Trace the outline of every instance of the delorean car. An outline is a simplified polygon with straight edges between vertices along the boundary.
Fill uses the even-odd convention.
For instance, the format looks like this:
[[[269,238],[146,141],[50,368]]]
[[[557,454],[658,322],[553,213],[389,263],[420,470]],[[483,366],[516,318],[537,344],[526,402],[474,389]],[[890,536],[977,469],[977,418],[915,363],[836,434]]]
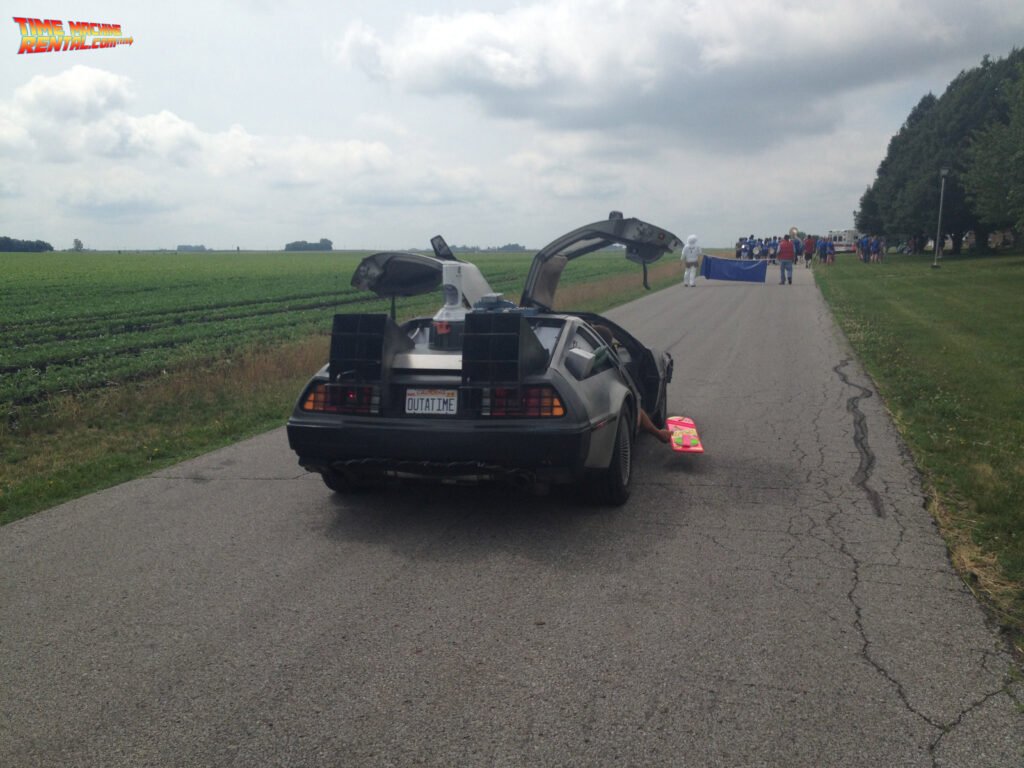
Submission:
[[[641,265],[647,282],[647,266],[680,246],[680,239],[665,229],[613,212],[608,219],[580,227],[553,241],[535,255],[518,305],[493,292],[477,266],[456,258],[440,236],[432,239],[433,253],[378,252],[360,262],[351,284],[392,299],[392,314],[337,314],[333,319],[329,361],[303,389],[287,425],[289,443],[303,468],[320,474],[328,489],[339,492],[376,485],[398,477],[437,478],[459,481],[507,480],[538,485],[580,483],[598,503],[621,505],[630,495],[639,409],[644,409],[656,425],[664,426],[673,363],[669,353],[648,348],[615,322],[594,313],[554,310],[554,297],[561,273],[571,260],[602,249],[622,246],[624,257]],[[394,297],[416,295],[441,289],[445,303],[433,317],[420,317],[399,325],[394,319]]]

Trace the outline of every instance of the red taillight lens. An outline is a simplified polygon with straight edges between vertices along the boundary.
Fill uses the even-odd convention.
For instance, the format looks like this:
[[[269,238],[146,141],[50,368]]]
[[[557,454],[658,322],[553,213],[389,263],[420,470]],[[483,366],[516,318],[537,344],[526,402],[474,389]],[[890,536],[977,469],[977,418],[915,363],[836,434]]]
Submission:
[[[302,405],[303,411],[367,415],[379,414],[380,406],[379,388],[374,386],[358,386],[340,385],[317,382],[309,391]]]
[[[533,418],[560,417],[565,416],[565,408],[555,389],[550,386],[533,386],[518,388],[493,388],[484,391],[481,412],[483,416]]]

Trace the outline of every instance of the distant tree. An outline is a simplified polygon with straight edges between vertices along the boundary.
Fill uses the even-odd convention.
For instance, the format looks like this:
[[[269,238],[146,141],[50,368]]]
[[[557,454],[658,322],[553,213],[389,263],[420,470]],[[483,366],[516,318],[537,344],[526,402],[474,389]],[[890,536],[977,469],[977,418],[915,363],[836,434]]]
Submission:
[[[81,240],[76,237],[73,241],[73,251],[80,252],[84,250],[83,244]]]
[[[205,252],[208,250],[205,245],[189,245],[178,245],[176,249],[179,252]]]
[[[332,241],[326,238],[322,238],[318,243],[310,243],[304,240],[296,241],[289,243],[285,245],[285,251],[329,251],[333,250],[333,245]]]
[[[38,240],[32,241],[16,239],[6,236],[0,236],[0,252],[41,252],[54,250],[52,245],[44,241]]]

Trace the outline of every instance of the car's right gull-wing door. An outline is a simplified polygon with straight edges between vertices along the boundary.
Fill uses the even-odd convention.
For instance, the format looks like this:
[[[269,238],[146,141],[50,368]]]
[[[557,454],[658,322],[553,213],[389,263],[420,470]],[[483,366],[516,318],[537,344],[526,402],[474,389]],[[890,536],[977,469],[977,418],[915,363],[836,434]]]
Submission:
[[[554,297],[561,274],[568,262],[586,254],[616,245],[625,246],[625,258],[643,265],[645,287],[647,266],[681,245],[681,240],[669,231],[635,218],[623,218],[621,214],[613,212],[608,219],[583,226],[560,237],[546,246],[537,253],[531,265],[520,302],[522,307],[534,307],[548,311],[554,310]]]

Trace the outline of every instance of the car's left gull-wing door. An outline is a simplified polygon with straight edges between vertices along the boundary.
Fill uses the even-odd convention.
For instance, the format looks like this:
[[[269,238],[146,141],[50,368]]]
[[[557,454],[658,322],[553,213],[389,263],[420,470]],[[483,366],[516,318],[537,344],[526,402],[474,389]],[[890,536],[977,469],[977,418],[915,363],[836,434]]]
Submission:
[[[351,281],[353,287],[370,291],[383,298],[392,298],[396,296],[413,296],[437,290],[441,286],[443,271],[443,261],[430,255],[407,252],[381,252],[365,257],[356,268]]]
[[[471,263],[456,259],[440,234],[431,240],[435,255],[421,253],[392,251],[375,253],[364,258],[357,267],[350,282],[354,287],[370,291],[383,298],[392,298],[392,315],[394,315],[394,301],[397,296],[407,297],[428,293],[444,286],[446,301],[454,305],[465,303],[471,306],[493,291],[477,267]]]

